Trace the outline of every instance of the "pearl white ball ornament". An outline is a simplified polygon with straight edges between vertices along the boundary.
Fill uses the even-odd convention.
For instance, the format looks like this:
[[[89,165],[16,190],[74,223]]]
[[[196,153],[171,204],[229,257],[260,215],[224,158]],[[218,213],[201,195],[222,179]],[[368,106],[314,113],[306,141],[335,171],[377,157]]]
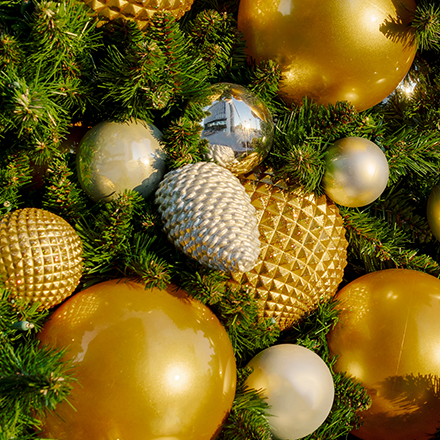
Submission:
[[[334,398],[334,382],[330,371],[326,364],[317,354],[302,346],[291,344],[282,344],[267,348],[255,356],[248,364],[253,370],[246,383],[251,388],[262,391],[262,395],[267,398],[266,402],[270,405],[267,418],[270,425],[272,434],[277,438],[283,440],[296,440],[308,435],[315,431],[326,419],[331,409]]]

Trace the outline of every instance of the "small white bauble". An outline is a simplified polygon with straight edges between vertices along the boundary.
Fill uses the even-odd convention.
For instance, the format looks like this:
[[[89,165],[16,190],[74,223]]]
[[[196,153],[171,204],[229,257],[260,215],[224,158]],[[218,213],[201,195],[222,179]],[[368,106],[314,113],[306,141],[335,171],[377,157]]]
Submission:
[[[334,382],[330,371],[326,364],[317,354],[302,346],[291,344],[283,344],[270,347],[257,354],[248,364],[253,370],[246,383],[251,388],[262,391],[262,395],[267,398],[266,402],[270,405],[267,418],[270,425],[272,434],[277,438],[283,440],[296,440],[308,435],[315,431],[326,419],[331,409],[334,398]]]

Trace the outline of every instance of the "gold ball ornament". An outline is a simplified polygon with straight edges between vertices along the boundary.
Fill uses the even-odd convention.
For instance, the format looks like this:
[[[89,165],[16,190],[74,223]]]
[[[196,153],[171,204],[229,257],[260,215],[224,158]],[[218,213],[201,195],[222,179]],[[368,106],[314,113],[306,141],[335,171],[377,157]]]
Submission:
[[[62,218],[45,210],[33,208],[26,208],[7,213],[0,221],[0,275],[5,286],[12,291],[13,297],[39,303],[39,309],[48,309],[60,303],[74,291],[80,280],[82,273],[82,244],[79,237],[71,225]]]
[[[414,0],[404,0],[397,2],[390,0],[352,0],[348,1],[316,0],[307,1],[297,0],[241,0],[238,15],[238,29],[243,32],[246,41],[248,54],[257,61],[272,59],[279,63],[283,76],[280,86],[280,94],[286,101],[301,104],[303,97],[307,96],[320,104],[326,105],[340,101],[350,101],[359,112],[379,103],[393,91],[408,71],[415,56],[416,46],[413,33],[409,25],[416,7]]]
[[[350,207],[361,207],[373,202],[380,196],[387,186],[389,175],[389,168],[386,156],[378,146],[369,140],[358,137],[348,137],[337,140],[326,152],[326,170],[323,179],[324,190],[330,199],[343,206]]]
[[[428,199],[427,208],[427,218],[429,226],[432,232],[436,239],[440,241],[440,185],[436,185],[431,191],[430,195]]]
[[[215,437],[230,409],[235,395],[236,369],[234,354],[228,335],[216,317],[208,308],[179,290],[170,286],[167,290],[145,289],[142,285],[124,280],[111,280],[91,287],[75,295],[58,308],[39,335],[41,342],[57,348],[70,347],[65,357],[72,359],[78,381],[71,390],[70,399],[75,409],[65,402],[57,406],[56,411],[59,415],[51,412],[43,422],[45,438],[56,438],[60,440],[152,439],[195,440],[209,440]]]
[[[241,283],[253,288],[263,316],[274,318],[282,330],[288,328],[303,317],[316,309],[319,304],[331,298],[342,280],[344,269],[347,263],[347,243],[342,219],[336,206],[327,200],[326,196],[317,197],[313,194],[306,194],[300,189],[288,192],[282,181],[278,181],[272,177],[270,173],[257,169],[252,173],[245,175],[241,180],[255,207],[261,245],[260,255],[254,268],[242,274],[236,272],[232,273],[232,283]]]
[[[367,274],[350,283],[338,292],[340,314],[338,323],[328,335],[330,352],[339,357],[334,367],[336,371],[344,371],[361,382],[373,400],[369,410],[359,413],[363,426],[352,433],[363,440],[428,440],[434,435],[440,419],[440,400],[438,393],[440,370],[439,347],[440,317],[440,279],[421,272],[404,269],[389,269]]]

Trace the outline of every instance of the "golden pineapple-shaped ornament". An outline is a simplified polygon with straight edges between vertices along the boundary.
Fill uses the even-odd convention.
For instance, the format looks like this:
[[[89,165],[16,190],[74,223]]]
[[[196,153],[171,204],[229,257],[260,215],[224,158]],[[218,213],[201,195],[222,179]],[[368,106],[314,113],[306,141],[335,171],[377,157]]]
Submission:
[[[347,244],[342,218],[337,207],[324,196],[318,197],[312,194],[306,194],[300,189],[289,192],[282,181],[276,181],[270,173],[257,168],[251,173],[244,176],[241,181],[250,197],[258,218],[261,247],[259,259],[253,269],[245,273],[233,273],[232,284],[239,283],[253,288],[263,316],[274,318],[281,329],[285,329],[316,309],[320,303],[326,301],[335,293],[343,275],[343,271],[347,263]]]
[[[5,287],[11,290],[13,297],[39,303],[39,309],[48,309],[60,303],[74,291],[78,284],[82,274],[82,244],[79,237],[70,224],[57,215],[42,209],[26,208],[7,213],[0,221],[0,277]]]

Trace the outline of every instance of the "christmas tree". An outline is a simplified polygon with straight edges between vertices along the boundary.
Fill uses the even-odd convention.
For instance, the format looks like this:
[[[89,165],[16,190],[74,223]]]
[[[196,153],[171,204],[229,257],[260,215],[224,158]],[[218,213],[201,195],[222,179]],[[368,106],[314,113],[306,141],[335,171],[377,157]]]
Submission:
[[[252,289],[231,285],[227,273],[203,265],[176,249],[167,239],[153,194],[144,197],[130,188],[110,200],[92,201],[79,182],[76,152],[80,140],[90,128],[104,121],[126,122],[135,119],[152,124],[162,132],[167,172],[206,160],[208,141],[202,138],[201,109],[190,103],[206,101],[211,85],[224,82],[244,86],[266,105],[274,120],[273,146],[261,165],[288,189],[301,188],[305,193],[325,198],[326,150],[338,139],[357,136],[371,140],[385,153],[389,168],[388,186],[376,200],[362,207],[337,206],[345,228],[347,262],[339,288],[368,273],[391,268],[405,268],[439,277],[440,246],[427,219],[428,197],[439,182],[440,150],[440,65],[440,6],[436,0],[417,1],[417,7],[405,29],[412,35],[418,51],[404,80],[395,91],[376,105],[363,111],[343,100],[325,106],[304,95],[302,102],[289,102],[279,93],[283,70],[276,58],[259,61],[247,56],[245,39],[237,24],[240,0],[196,0],[181,18],[160,10],[141,22],[109,13],[99,15],[80,0],[53,1],[39,0],[0,0],[0,212],[3,216],[24,208],[40,208],[56,214],[70,224],[79,235],[83,249],[82,276],[73,294],[104,281],[128,277],[150,288],[164,288],[172,282],[213,310],[230,337],[237,364],[237,387],[233,406],[219,433],[220,440],[272,439],[265,413],[271,411],[261,393],[244,385],[251,371],[246,365],[259,352],[276,344],[289,343],[302,345],[318,354],[332,368],[336,360],[330,353],[325,336],[338,321],[335,299],[328,298],[287,328],[280,328],[275,320],[262,315]],[[64,351],[40,346],[37,335],[55,308],[48,310],[15,297],[2,278],[0,310],[0,439],[36,439],[45,414],[67,399],[76,380],[72,364],[63,360]],[[326,421],[307,439],[355,439],[350,432],[360,424],[359,413],[367,409],[372,401],[361,383],[343,372],[333,372],[335,395],[333,407]]]

